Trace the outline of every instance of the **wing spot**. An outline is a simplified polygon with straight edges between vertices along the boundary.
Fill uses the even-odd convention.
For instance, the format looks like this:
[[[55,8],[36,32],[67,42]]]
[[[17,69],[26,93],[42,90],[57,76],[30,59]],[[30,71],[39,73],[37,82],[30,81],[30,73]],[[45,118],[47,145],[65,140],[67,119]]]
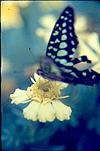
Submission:
[[[49,50],[53,48],[54,47],[50,46],[48,48]]]
[[[68,18],[66,17],[64,18],[65,22]]]
[[[71,62],[67,62],[67,60],[65,59],[60,59],[60,63],[66,66],[72,66],[74,64]]]
[[[59,24],[56,24],[56,27],[59,27]]]
[[[61,16],[61,19],[65,18],[63,17],[65,16]]]
[[[71,41],[71,44],[74,45],[76,43],[73,41]]]
[[[53,55],[50,56],[52,57],[50,58],[55,59],[55,56]]]
[[[62,48],[66,48],[67,47],[67,43],[65,42],[61,42],[59,47]]]
[[[61,41],[57,38],[55,41],[55,43],[59,43]]]
[[[72,28],[70,25],[69,27],[70,31]]]
[[[70,58],[73,58],[74,55],[69,55]]]
[[[72,62],[68,62],[67,65],[68,66],[73,66],[73,63]]]
[[[73,72],[71,72],[71,75],[75,76],[77,78],[79,77]]]
[[[49,57],[50,55],[51,57],[51,53],[47,53]]]
[[[64,56],[68,54],[66,50],[59,50],[57,54],[57,56],[61,56],[59,57]]]
[[[72,51],[75,52],[76,51],[75,48],[72,48]]]
[[[62,31],[63,34],[67,32],[66,28],[65,30],[64,28]]]
[[[69,21],[70,22],[72,22],[71,18]]]
[[[50,41],[50,44],[54,44],[54,41]]]
[[[67,39],[67,36],[65,34],[61,36],[61,39],[62,41]]]
[[[55,36],[59,34],[59,33],[60,32],[56,31],[52,34]]]
[[[95,75],[93,75],[92,78],[93,79],[97,76]]]
[[[82,75],[85,76],[86,76],[86,72],[82,72]]]
[[[82,58],[80,57],[77,59],[80,61],[82,61]]]
[[[69,12],[67,11],[64,12],[67,14],[69,14]]]
[[[61,30],[61,27],[59,27],[59,30]]]
[[[55,62],[59,62],[61,60],[57,58],[56,57]]]
[[[73,34],[71,33],[69,33],[72,38],[73,36]]]
[[[57,48],[53,48],[54,52],[55,51],[59,50]]]
[[[67,63],[66,59],[60,59],[60,63],[66,66],[67,64]]]
[[[66,22],[65,21],[62,25],[62,27],[65,27],[66,26]]]
[[[62,70],[67,73],[69,73],[73,71],[71,69],[67,69],[62,67],[61,70]]]

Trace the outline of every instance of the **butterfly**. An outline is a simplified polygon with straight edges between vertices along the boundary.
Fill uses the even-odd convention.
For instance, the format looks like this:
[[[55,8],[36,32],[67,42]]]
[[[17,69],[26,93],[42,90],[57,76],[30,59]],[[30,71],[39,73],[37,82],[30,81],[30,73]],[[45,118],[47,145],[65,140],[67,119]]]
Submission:
[[[95,71],[91,69],[91,60],[88,59],[87,56],[82,56],[78,57],[77,54],[77,49],[79,41],[78,40],[75,32],[74,25],[74,11],[72,7],[68,6],[62,13],[56,23],[52,32],[47,48],[46,52],[46,56],[41,59],[40,62],[40,67],[37,71],[37,74],[47,79],[61,81],[66,83],[75,84],[92,85],[97,84],[100,80],[100,74]]]

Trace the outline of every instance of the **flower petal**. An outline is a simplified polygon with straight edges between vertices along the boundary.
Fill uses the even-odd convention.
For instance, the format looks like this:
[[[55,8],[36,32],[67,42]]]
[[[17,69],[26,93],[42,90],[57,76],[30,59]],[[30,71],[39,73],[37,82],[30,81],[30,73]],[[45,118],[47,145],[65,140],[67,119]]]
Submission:
[[[69,86],[68,85],[67,83],[63,83],[62,81],[61,86],[60,90],[61,89],[63,89]]]
[[[71,108],[65,105],[61,102],[59,101],[54,101],[56,102],[53,101],[52,103],[55,111],[56,117],[58,120],[62,121],[66,119],[67,120],[71,119],[70,118],[71,112],[72,112]]]
[[[30,78],[32,82],[32,83],[36,83],[34,79],[31,77]]]
[[[63,89],[69,86],[68,85],[68,84],[63,82],[57,81],[56,84],[58,88],[59,86],[59,89]]]
[[[11,103],[19,104],[20,103],[25,103],[31,101],[28,96],[27,93],[27,91],[26,90],[16,89],[14,93],[10,95],[11,100],[12,99]]]
[[[42,103],[39,110],[38,116],[38,120],[42,122],[51,121],[53,121],[55,118],[55,113],[52,106],[50,102],[45,104]]]
[[[37,116],[39,109],[40,105],[41,104],[35,101],[33,101],[24,109],[23,110],[24,118],[29,119],[33,121],[36,121],[37,120]]]
[[[42,77],[35,73],[34,72],[34,77],[36,81],[40,80],[44,80]]]

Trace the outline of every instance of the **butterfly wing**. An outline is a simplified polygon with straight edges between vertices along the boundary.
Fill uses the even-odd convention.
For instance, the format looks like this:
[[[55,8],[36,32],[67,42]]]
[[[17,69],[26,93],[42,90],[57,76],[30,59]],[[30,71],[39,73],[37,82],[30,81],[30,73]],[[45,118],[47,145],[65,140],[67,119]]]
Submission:
[[[47,48],[46,52],[46,56],[50,58],[58,65],[56,66],[60,66],[59,67],[64,65],[65,64],[66,64],[69,65],[66,63],[71,61],[74,56],[75,58],[76,52],[76,50],[78,43],[77,37],[75,33],[74,26],[74,12],[72,8],[71,7],[67,7],[62,13],[56,23],[52,32]]]
[[[91,66],[91,62],[89,59],[88,61],[86,56],[81,56],[83,57],[75,58],[75,60],[73,62],[74,64],[72,68],[70,68],[70,75],[75,77],[72,82],[74,84],[81,84],[88,85],[92,85],[96,84],[100,82],[100,74],[91,69],[92,65]],[[65,76],[65,81],[67,81],[67,76]],[[64,75],[66,75],[66,71],[65,70]],[[63,71],[66,69],[65,67]]]
[[[72,8],[71,7],[67,7],[62,13],[56,23],[52,32],[47,48],[46,52],[46,56],[47,58],[42,60],[45,60],[45,65],[44,65],[42,65],[42,70],[43,68],[43,66],[47,67],[46,66],[47,63],[50,67],[50,72],[44,72],[47,70],[43,70],[43,71],[46,76],[45,77],[57,80],[61,80],[61,81],[69,83],[78,84],[92,85],[99,82],[100,78],[100,74],[99,74],[94,71],[90,69],[91,63],[91,62],[86,56],[82,56],[78,58],[77,57],[77,51],[78,41],[77,37],[75,33],[74,24],[74,12]],[[55,71],[55,75],[53,74],[52,73],[53,66],[55,66],[55,69],[59,72],[59,76],[57,75]],[[52,60],[51,64],[50,61],[50,60]]]

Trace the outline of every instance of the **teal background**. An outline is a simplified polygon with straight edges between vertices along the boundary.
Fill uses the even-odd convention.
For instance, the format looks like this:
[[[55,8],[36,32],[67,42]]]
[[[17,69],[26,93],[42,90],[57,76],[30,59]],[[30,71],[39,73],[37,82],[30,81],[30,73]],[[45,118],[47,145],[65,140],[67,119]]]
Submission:
[[[97,31],[100,37],[100,1],[68,1],[70,2],[65,1],[63,7],[59,8],[52,7],[47,10],[43,10],[39,5],[40,1],[36,1],[31,3],[30,5],[24,8],[20,7],[20,14],[24,24],[21,28],[10,28],[7,30],[1,29],[2,38],[1,57],[9,60],[11,65],[10,69],[5,72],[2,72],[2,81],[1,110],[2,113],[1,124],[2,151],[38,151],[42,150],[51,151],[100,151],[100,84],[92,87],[80,85],[74,86],[68,86],[64,91],[64,93],[70,96],[64,103],[71,106],[73,111],[72,115],[70,120],[61,122],[57,120],[51,123],[47,122],[48,123],[35,122],[29,121],[23,118],[22,109],[25,106],[11,104],[9,96],[16,88],[25,89],[31,85],[31,81],[25,72],[29,67],[38,64],[40,56],[44,54],[47,46],[43,39],[36,35],[36,29],[41,26],[39,23],[39,19],[43,16],[47,14],[52,14],[57,18],[64,8],[68,5],[73,6],[76,13],[85,16],[89,21],[93,21],[89,29],[90,32]],[[31,48],[32,54],[30,53],[29,48]]]

